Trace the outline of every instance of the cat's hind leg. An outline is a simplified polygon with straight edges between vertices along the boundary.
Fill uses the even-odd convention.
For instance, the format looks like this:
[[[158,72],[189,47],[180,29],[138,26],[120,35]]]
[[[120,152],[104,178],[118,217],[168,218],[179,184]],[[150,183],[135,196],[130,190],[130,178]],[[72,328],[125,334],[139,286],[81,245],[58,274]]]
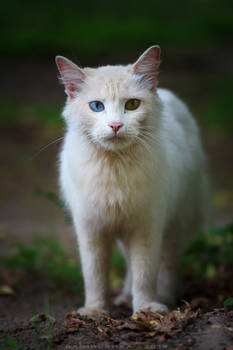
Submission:
[[[177,275],[177,264],[172,265],[171,261],[172,259],[167,258],[163,256],[160,263],[160,267],[157,280],[156,296],[158,301],[166,305],[171,309],[175,308],[176,302],[176,297]]]
[[[179,227],[179,230],[174,224],[172,228],[171,226],[165,233],[163,239],[163,243],[160,261],[159,273],[158,274],[156,286],[156,296],[159,302],[166,304],[170,309],[174,308],[176,305],[176,301],[178,282],[178,269],[180,265],[180,261],[188,240],[187,236],[188,229],[187,231]]]
[[[126,274],[123,287],[121,292],[114,300],[114,305],[118,306],[121,305],[125,304],[126,305],[131,306],[132,302],[131,289],[132,282],[132,278],[131,271],[129,254],[126,248],[122,242],[120,241],[118,241],[118,246],[120,250],[121,251],[126,263]]]

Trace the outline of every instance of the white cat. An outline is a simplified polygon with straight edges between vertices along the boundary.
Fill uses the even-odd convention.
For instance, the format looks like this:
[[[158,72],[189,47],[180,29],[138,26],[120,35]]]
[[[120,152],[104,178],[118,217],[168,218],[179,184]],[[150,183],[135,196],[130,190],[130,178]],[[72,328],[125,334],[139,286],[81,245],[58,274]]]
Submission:
[[[205,160],[197,126],[186,105],[168,90],[156,88],[160,53],[159,46],[152,46],[141,55],[135,64],[124,66],[105,66],[97,68],[80,68],[66,58],[57,55],[56,60],[68,98],[63,113],[67,128],[60,157],[60,183],[64,198],[71,211],[77,234],[80,251],[85,287],[85,306],[79,309],[79,313],[88,315],[108,311],[108,277],[112,248],[115,241],[119,243],[127,263],[127,273],[122,293],[115,300],[116,304],[132,301],[134,312],[144,309],[165,313],[175,303],[176,272],[179,259],[187,243],[196,231],[202,226],[207,202],[207,179],[205,171]]]

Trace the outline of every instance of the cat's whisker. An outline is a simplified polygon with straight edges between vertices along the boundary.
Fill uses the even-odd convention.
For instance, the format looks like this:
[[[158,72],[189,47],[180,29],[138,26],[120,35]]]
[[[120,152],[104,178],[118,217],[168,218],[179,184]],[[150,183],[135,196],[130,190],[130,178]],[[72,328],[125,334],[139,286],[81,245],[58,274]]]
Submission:
[[[141,145],[145,148],[147,152],[151,154],[153,157],[153,150],[150,144],[148,143],[144,140],[138,136],[135,136],[135,138],[140,145]]]
[[[37,152],[33,155],[31,159],[34,160],[39,154],[50,146],[64,139],[63,135],[62,137],[60,137],[52,141],[48,144],[44,146]]]
[[[155,142],[153,143],[159,144],[161,140],[158,136],[146,131],[142,131],[141,129],[139,136],[140,137],[146,139],[148,141]]]
[[[142,138],[149,143],[151,143],[157,146],[159,146],[161,144],[161,140],[158,138],[156,138],[150,135],[142,134],[140,135],[141,137]]]

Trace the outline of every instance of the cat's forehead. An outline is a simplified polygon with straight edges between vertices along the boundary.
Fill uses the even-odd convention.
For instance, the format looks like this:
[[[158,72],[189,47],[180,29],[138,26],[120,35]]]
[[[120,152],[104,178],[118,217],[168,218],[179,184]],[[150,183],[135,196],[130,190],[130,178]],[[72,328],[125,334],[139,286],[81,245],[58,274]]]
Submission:
[[[92,93],[98,94],[100,96],[114,98],[127,96],[136,93],[137,87],[135,83],[136,79],[135,75],[133,73],[132,64],[127,66],[105,66],[94,69],[95,68],[85,68],[84,71],[87,76],[87,81],[88,91]]]
[[[85,73],[90,77],[93,78],[105,78],[107,79],[113,77],[116,79],[122,80],[127,75],[131,75],[132,73],[132,65],[123,66],[121,65],[109,65],[105,66],[101,66],[97,68],[84,68]]]

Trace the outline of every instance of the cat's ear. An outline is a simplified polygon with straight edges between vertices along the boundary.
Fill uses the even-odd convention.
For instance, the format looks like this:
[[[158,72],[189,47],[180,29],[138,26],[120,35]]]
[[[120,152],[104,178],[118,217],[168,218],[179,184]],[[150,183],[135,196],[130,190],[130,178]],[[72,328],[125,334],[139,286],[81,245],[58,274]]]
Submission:
[[[86,77],[83,71],[76,65],[72,62],[66,58],[61,56],[56,56],[55,60],[63,82],[65,86],[65,91],[66,93],[71,99],[75,97],[80,90],[81,86],[84,82]]]
[[[139,58],[133,66],[134,73],[141,76],[141,81],[145,83],[148,87],[150,90],[154,90],[155,87],[157,83],[157,77],[158,69],[160,61],[160,47],[158,46],[153,46],[149,48],[139,57]]]

